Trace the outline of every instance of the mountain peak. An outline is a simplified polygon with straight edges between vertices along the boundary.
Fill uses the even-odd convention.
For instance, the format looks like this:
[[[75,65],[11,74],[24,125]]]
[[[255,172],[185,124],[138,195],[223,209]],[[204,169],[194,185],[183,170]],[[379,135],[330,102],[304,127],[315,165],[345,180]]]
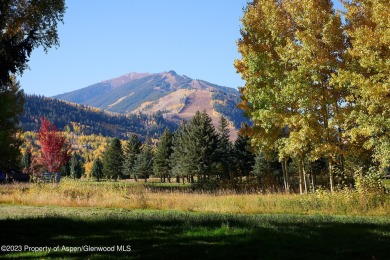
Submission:
[[[177,76],[178,75],[174,70],[171,70],[167,72],[169,73],[167,74],[171,74],[173,76]]]
[[[114,88],[120,87],[121,86],[125,84],[130,82],[130,81],[138,79],[151,75],[150,73],[140,73],[132,72],[121,76],[120,77],[105,81],[103,82],[107,82],[112,84],[110,85]]]

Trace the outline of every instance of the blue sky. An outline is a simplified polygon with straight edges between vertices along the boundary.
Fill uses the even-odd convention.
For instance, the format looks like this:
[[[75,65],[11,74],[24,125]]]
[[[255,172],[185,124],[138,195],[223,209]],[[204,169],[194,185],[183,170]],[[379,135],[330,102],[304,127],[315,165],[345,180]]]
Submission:
[[[64,25],[59,25],[60,48],[52,49],[46,54],[40,49],[33,50],[29,64],[30,70],[25,71],[19,79],[22,87],[26,93],[50,96],[82,88],[101,81],[117,77],[130,72],[146,72],[157,73],[165,71],[174,70],[179,74],[183,74],[192,78],[201,79],[220,85],[231,87],[243,86],[244,82],[236,72],[233,64],[233,60],[240,57],[237,51],[236,41],[240,36],[240,23],[239,18],[243,15],[242,10],[248,0],[152,0],[148,1],[132,0],[66,0],[67,9],[64,20]]]

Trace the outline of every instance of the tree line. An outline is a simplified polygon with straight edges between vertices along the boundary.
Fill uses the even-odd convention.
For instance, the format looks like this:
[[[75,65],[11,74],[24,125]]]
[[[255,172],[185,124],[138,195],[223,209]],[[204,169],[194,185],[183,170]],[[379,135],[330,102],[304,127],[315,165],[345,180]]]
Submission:
[[[137,182],[140,178],[146,181],[151,176],[160,178],[161,182],[187,182],[194,183],[209,182],[219,180],[231,180],[238,177],[248,176],[254,163],[254,155],[249,143],[249,136],[240,134],[233,144],[229,139],[228,120],[221,115],[217,131],[212,124],[210,116],[205,112],[198,111],[188,123],[183,122],[175,132],[166,129],[154,146],[149,136],[142,143],[137,135],[132,135],[122,146],[119,139],[114,138],[104,153],[102,159],[96,158],[90,175],[96,178],[104,177],[109,179],[128,178],[134,178]]]

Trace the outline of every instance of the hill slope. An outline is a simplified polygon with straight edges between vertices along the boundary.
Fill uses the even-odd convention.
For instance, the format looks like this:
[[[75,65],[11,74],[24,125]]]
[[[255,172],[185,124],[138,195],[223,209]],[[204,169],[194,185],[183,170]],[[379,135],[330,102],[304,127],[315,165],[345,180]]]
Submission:
[[[68,129],[71,131],[82,132],[85,134],[101,134],[104,136],[108,136],[121,138],[125,138],[134,133],[140,135],[143,139],[148,133],[153,137],[160,136],[167,126],[172,132],[177,126],[176,124],[163,118],[161,113],[152,114],[148,115],[139,113],[137,114],[124,115],[105,112],[101,110],[83,105],[74,104],[56,99],[33,95],[25,95],[25,110],[20,119],[22,129],[26,131],[37,131],[39,126],[39,117],[46,117],[56,125],[60,129]]]
[[[185,76],[180,76],[175,71],[171,71],[156,74],[144,73],[130,73],[114,79],[95,84],[85,88],[56,96],[56,98],[85,105],[91,106],[113,112],[125,114],[136,114],[140,112],[148,114],[153,114],[161,110],[165,118],[177,121],[184,119],[188,120],[198,110],[202,111],[205,109],[212,118],[214,125],[217,125],[219,115],[222,114],[228,118],[231,123],[231,128],[233,131],[239,127],[241,123],[248,120],[243,115],[242,111],[236,107],[240,100],[239,93],[236,89],[220,86],[201,80],[195,80]]]

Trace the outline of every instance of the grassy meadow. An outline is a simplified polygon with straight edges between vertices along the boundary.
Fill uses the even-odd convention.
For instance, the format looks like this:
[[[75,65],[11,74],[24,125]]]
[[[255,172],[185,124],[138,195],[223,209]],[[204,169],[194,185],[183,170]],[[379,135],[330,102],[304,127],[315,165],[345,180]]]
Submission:
[[[20,252],[1,252],[0,258],[79,258],[100,259],[112,258],[151,259],[159,258],[254,259],[283,259],[287,258],[312,259],[366,259],[370,258],[384,259],[389,257],[388,249],[390,245],[390,196],[386,194],[367,194],[351,190],[346,190],[331,194],[326,191],[318,191],[307,195],[287,194],[238,194],[230,191],[208,192],[193,192],[189,185],[124,182],[87,182],[64,179],[58,186],[51,184],[9,184],[0,186],[0,222],[2,229],[0,233],[1,245],[22,245],[55,247],[59,245],[69,247],[60,251]],[[90,252],[76,248],[84,245],[96,247],[101,246],[110,247],[120,245],[131,247],[131,252],[118,251],[112,252]],[[76,247],[75,252],[70,252],[71,247]]]
[[[284,259],[288,258],[307,259],[385,259],[389,256],[388,249],[390,245],[390,219],[386,217],[366,217],[275,214],[277,215],[196,213],[185,211],[159,210],[133,210],[121,209],[7,205],[1,204],[0,222],[2,227],[0,238],[2,245],[27,245],[31,246],[68,247],[56,252],[52,251],[2,253],[1,259],[19,258],[114,259],[122,258],[139,259],[251,259]],[[131,252],[88,252],[81,250],[70,252],[70,248],[77,248],[85,245],[94,247],[103,246],[110,247],[119,245],[130,246]]]

